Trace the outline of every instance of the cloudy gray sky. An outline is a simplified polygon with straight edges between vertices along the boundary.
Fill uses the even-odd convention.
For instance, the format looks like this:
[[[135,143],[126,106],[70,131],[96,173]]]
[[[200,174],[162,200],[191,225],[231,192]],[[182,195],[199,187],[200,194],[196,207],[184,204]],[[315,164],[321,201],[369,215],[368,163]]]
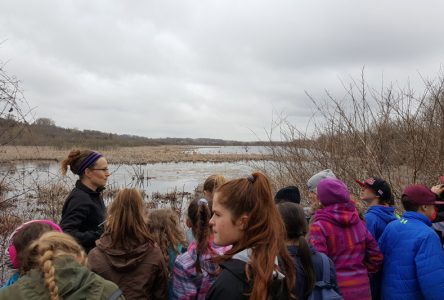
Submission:
[[[321,97],[325,88],[340,96],[344,94],[339,81],[358,76],[364,64],[368,79],[380,83],[381,79],[403,83],[409,80],[414,84],[420,81],[418,74],[434,77],[444,61],[444,1],[375,0],[371,1],[254,0],[102,1],[65,0],[40,1],[2,0],[0,6],[0,58],[7,71],[21,79],[25,95],[36,116],[52,118],[59,126],[156,137],[205,137],[244,140],[264,139],[264,129],[269,129],[273,116],[284,114],[303,129],[314,111],[303,91]]]

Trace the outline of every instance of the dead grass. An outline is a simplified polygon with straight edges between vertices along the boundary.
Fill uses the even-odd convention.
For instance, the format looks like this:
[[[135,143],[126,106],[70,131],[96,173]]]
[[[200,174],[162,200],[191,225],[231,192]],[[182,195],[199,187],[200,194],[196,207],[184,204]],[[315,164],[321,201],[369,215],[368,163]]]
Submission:
[[[179,162],[232,162],[249,160],[253,161],[268,160],[271,156],[259,154],[202,154],[190,151],[190,146],[143,146],[141,147],[121,147],[113,149],[99,149],[107,158],[109,163],[120,164],[137,164],[156,163]],[[28,160],[47,160],[62,161],[67,155],[72,148],[61,149],[47,146],[41,147],[21,146],[2,146],[0,149],[0,162],[6,162]]]

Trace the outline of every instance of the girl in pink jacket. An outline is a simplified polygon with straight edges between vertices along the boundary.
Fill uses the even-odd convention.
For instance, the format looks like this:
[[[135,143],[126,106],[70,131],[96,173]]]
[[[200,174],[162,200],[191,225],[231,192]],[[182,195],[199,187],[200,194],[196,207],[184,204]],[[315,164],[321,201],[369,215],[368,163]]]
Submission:
[[[321,181],[317,188],[317,194],[323,208],[317,211],[310,229],[309,241],[317,251],[324,253],[331,258],[335,265],[336,269],[337,279],[341,293],[345,300],[360,299],[372,299],[369,282],[369,275],[378,271],[383,261],[383,257],[380,251],[377,243],[367,229],[365,223],[360,219],[354,204],[350,199],[349,192],[346,185],[341,180],[328,178]]]

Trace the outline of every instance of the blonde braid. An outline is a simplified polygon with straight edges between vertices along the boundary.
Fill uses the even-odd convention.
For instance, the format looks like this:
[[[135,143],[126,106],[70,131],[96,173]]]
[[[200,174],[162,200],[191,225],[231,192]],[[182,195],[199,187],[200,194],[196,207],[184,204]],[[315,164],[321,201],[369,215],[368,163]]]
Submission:
[[[23,256],[26,258],[23,263],[27,269],[34,269],[38,267],[44,275],[44,282],[50,294],[50,300],[59,300],[59,291],[56,282],[55,274],[54,259],[64,256],[69,256],[75,259],[81,266],[86,266],[87,257],[82,247],[75,241],[73,237],[63,233],[54,231],[45,232],[37,241],[34,241],[28,249],[27,255]]]
[[[55,269],[53,264],[54,252],[51,250],[46,250],[40,259],[40,266],[41,270],[44,274],[44,278],[45,284],[47,287],[50,293],[51,300],[57,300],[59,299],[58,288],[56,284],[55,275]]]

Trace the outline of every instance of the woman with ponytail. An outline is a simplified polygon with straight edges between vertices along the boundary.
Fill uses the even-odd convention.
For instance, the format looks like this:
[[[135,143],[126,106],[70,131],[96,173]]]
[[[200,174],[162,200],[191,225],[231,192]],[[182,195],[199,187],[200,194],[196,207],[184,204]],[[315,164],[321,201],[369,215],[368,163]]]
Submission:
[[[208,293],[205,299],[252,299],[256,300],[279,299],[289,299],[294,298],[291,294],[295,280],[295,269],[285,244],[285,228],[277,210],[273,197],[269,180],[263,173],[256,172],[246,178],[242,178],[230,181],[224,184],[216,190],[213,200],[213,215],[210,222],[213,228],[215,244],[223,246],[230,245],[233,247],[223,255],[220,260],[221,271]],[[282,270],[278,265],[278,257],[282,262]]]
[[[195,239],[189,246],[186,252],[177,257],[174,267],[173,276],[173,299],[205,299],[205,296],[215,279],[215,274],[217,265],[213,262],[213,258],[223,254],[230,247],[219,247],[214,244],[209,221],[211,217],[211,213],[208,200],[203,198],[199,200],[195,199],[190,204],[188,208],[187,219],[191,225],[192,232]]]
[[[69,154],[67,158],[63,160],[61,164],[62,174],[67,175],[68,165],[70,170],[73,174],[80,176],[74,188],[66,199],[62,211],[62,216],[60,224],[64,232],[71,234],[85,249],[88,253],[95,245],[95,241],[99,238],[103,231],[102,225],[105,217],[105,206],[102,198],[102,194],[110,174],[109,171],[107,161],[103,155],[97,152],[89,150],[72,150]]]
[[[324,254],[317,252],[307,241],[305,237],[308,232],[308,227],[303,209],[299,204],[288,202],[282,202],[277,205],[278,209],[286,228],[286,242],[288,251],[296,268],[297,275],[296,283],[293,290],[293,294],[296,295],[298,300],[308,299],[315,287],[315,283],[323,280],[324,276],[323,271],[323,261],[322,257],[324,255],[330,266],[330,275],[329,282],[331,287],[339,294],[339,288],[337,284],[334,263]]]
[[[10,299],[21,300],[36,299],[34,300],[47,299],[55,300],[64,299],[66,300],[85,299],[97,300],[102,299],[125,299],[116,285],[91,272],[85,267],[86,263],[86,254],[81,246],[70,236],[61,232],[52,231],[44,233],[38,240],[33,242],[27,250],[23,263],[23,268],[29,270],[13,285],[0,290],[0,299]]]

